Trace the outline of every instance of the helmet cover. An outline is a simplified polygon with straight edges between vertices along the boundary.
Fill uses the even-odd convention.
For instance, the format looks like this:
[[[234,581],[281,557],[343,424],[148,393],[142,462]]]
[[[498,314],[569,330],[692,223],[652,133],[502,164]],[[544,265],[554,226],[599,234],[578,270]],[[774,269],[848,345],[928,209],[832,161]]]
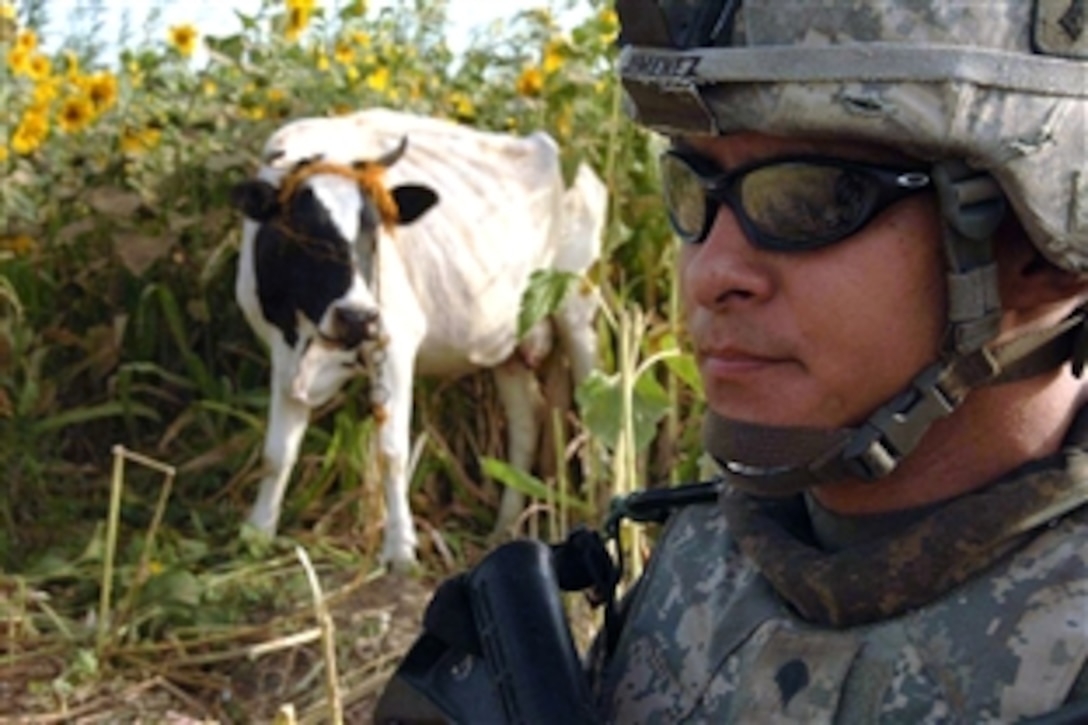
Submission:
[[[1075,0],[617,0],[622,27],[620,68],[630,115],[638,122],[666,134],[720,134],[752,129],[774,135],[855,139],[893,147],[924,160],[960,159],[996,178],[1034,245],[1061,268],[1088,274],[1088,2]]]

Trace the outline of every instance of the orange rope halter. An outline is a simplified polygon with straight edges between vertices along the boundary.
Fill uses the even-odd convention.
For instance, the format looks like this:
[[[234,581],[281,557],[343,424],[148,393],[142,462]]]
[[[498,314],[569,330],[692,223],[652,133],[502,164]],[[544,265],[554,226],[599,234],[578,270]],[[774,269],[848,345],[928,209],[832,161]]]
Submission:
[[[343,164],[319,160],[300,164],[285,175],[279,188],[278,201],[285,206],[297,191],[301,183],[312,176],[320,174],[333,174],[355,181],[365,195],[372,200],[376,207],[383,226],[389,231],[399,220],[399,207],[384,182],[385,167],[371,162],[358,162],[350,166]]]

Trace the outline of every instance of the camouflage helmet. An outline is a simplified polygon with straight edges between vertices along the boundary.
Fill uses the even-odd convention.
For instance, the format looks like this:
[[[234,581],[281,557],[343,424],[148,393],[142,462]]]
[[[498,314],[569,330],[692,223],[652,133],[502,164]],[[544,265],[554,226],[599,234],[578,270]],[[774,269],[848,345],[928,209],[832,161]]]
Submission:
[[[1059,267],[1088,274],[1088,4],[1083,0],[627,0],[617,0],[621,21],[621,74],[630,113],[637,122],[667,134],[717,134],[756,129],[771,134],[860,139],[892,146],[926,160],[959,159],[995,178],[1036,247]]]

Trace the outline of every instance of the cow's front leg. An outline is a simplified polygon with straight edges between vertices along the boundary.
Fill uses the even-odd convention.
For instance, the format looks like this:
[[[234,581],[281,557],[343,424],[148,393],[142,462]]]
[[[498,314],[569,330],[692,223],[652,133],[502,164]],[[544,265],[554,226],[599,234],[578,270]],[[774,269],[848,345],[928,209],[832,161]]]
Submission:
[[[535,374],[517,355],[494,369],[497,391],[504,411],[507,428],[507,447],[509,463],[526,472],[531,471],[540,438],[541,399]],[[508,537],[513,533],[512,529],[524,510],[524,494],[511,487],[505,487],[492,536],[496,538]]]
[[[386,504],[386,517],[381,562],[398,571],[407,571],[415,565],[418,539],[410,507],[408,492],[408,462],[410,450],[410,420],[412,404],[415,349],[400,349],[390,346],[384,350],[384,359],[379,367],[377,379],[372,383],[372,401],[377,422],[377,458],[381,472]]]
[[[263,455],[263,474],[257,499],[248,517],[248,523],[270,536],[276,533],[283,500],[290,476],[296,461],[302,438],[308,425],[310,410],[308,406],[287,394],[281,385],[272,385],[268,426],[265,437]]]

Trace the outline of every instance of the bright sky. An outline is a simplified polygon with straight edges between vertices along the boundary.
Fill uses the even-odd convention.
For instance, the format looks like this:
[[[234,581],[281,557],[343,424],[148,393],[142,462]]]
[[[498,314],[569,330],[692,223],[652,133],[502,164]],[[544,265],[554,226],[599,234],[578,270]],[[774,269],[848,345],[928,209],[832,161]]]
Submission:
[[[189,22],[195,25],[201,33],[212,35],[226,35],[241,29],[234,11],[252,14],[261,6],[261,0],[187,0],[183,2],[148,0],[51,0],[47,4],[51,17],[47,45],[53,45],[71,33],[89,31],[86,9],[100,3],[105,9],[105,23],[100,36],[108,45],[106,61],[116,49],[115,44],[123,27],[127,27],[130,36],[135,42],[147,38],[162,38],[168,26]],[[467,44],[471,32],[499,19],[509,18],[520,11],[550,5],[549,0],[449,0],[450,46],[456,50]],[[145,28],[153,7],[163,7],[161,17],[152,28]],[[370,0],[371,9],[398,4],[397,0]],[[334,0],[319,0],[326,7],[334,6]]]

